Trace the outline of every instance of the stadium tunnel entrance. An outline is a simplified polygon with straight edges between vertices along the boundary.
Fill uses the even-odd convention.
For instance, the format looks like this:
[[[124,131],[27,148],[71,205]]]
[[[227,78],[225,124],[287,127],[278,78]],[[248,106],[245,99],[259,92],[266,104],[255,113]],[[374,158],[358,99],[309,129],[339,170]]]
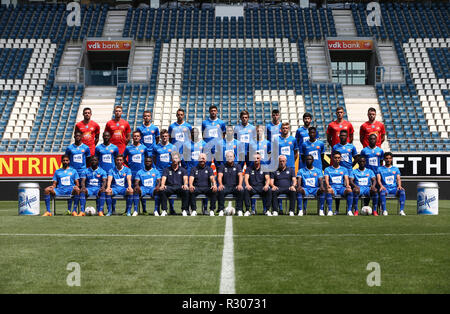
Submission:
[[[88,40],[85,47],[86,47],[82,60],[82,66],[85,70],[85,84],[88,86],[116,86],[120,81],[127,80],[128,66],[131,52],[133,44],[131,40]]]
[[[376,68],[380,63],[376,52],[376,48],[373,40],[362,38],[355,38],[353,39],[328,39],[328,50],[331,62],[332,76],[332,81],[335,83],[341,83],[345,85],[375,85],[375,74]]]

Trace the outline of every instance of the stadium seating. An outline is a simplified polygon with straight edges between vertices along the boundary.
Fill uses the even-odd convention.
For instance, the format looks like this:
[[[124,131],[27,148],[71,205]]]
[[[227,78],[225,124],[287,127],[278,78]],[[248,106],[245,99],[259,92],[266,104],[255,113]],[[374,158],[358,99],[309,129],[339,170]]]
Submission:
[[[150,80],[145,84],[120,84],[117,89],[115,104],[123,104],[124,115],[133,129],[142,123],[142,112],[147,109],[152,110],[155,124],[166,129],[175,118],[176,108],[185,108],[188,122],[198,126],[207,115],[207,108],[213,104],[219,107],[220,117],[231,124],[237,124],[240,110],[248,110],[253,123],[262,124],[269,122],[272,108],[280,109],[283,121],[290,121],[293,133],[302,122],[302,113],[312,112],[321,138],[325,137],[326,125],[333,120],[336,107],[345,105],[341,84],[329,83],[317,84],[310,82],[304,43],[321,42],[328,36],[337,36],[336,29],[331,9],[317,8],[289,8],[281,7],[246,8],[242,17],[220,18],[215,16],[213,9],[179,8],[128,8],[122,36],[150,42],[154,49]],[[81,26],[69,28],[65,22],[68,12],[63,4],[23,4],[15,7],[0,5],[0,152],[62,152],[69,143],[84,90],[82,85],[55,85],[55,72],[59,64],[67,42],[78,42],[88,37],[102,37],[109,5],[81,5]],[[376,89],[391,149],[395,151],[437,151],[450,148],[450,114],[450,61],[448,31],[450,24],[449,14],[450,4],[442,2],[429,4],[381,2],[382,25],[369,27],[365,22],[368,12],[363,4],[352,4],[351,9],[358,36],[374,36],[378,39],[392,41],[400,64],[405,70],[405,81],[399,84],[377,84]]]

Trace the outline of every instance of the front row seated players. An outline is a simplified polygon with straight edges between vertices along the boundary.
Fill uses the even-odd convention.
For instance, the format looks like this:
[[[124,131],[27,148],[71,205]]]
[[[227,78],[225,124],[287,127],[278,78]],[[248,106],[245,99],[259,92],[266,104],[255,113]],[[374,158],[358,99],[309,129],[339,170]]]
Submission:
[[[223,216],[225,207],[225,196],[228,194],[233,194],[236,199],[236,208],[239,217],[243,215],[242,211],[243,207],[244,192],[243,185],[243,176],[241,166],[237,163],[235,163],[235,156],[233,151],[227,151],[225,155],[226,159],[225,163],[219,166],[218,173],[218,206],[219,216]]]
[[[279,155],[279,165],[278,169],[270,174],[271,182],[270,184],[272,189],[272,215],[277,216],[279,212],[279,200],[278,198],[280,194],[287,194],[289,199],[289,215],[294,216],[296,193],[296,187],[297,183],[294,169],[287,167],[287,159],[285,155]]]
[[[74,195],[74,200],[76,205],[78,203],[80,191],[79,186],[79,176],[77,171],[69,166],[70,162],[70,159],[68,155],[63,155],[61,159],[62,164],[62,168],[58,169],[53,176],[52,185],[45,188],[44,193],[45,197],[46,211],[42,216],[52,216],[50,205],[51,196],[67,196]],[[72,203],[73,201],[71,197],[68,201],[68,212],[71,212],[71,216],[78,216],[76,210],[72,211]]]
[[[133,197],[135,209],[136,207],[137,209],[140,197],[143,209],[143,213],[146,213],[146,200],[143,196],[149,196],[154,197],[156,203],[159,199],[159,194],[158,192],[160,188],[161,177],[159,172],[156,168],[152,167],[153,160],[151,156],[147,156],[144,160],[144,169],[139,170],[135,177],[134,199]],[[155,208],[155,216],[159,215],[158,211]],[[132,215],[137,215],[136,210]]]
[[[378,216],[376,209],[378,205],[378,195],[376,185],[376,177],[374,173],[371,169],[366,168],[366,159],[363,155],[358,158],[359,169],[352,169],[352,174],[349,176],[350,184],[353,190],[353,203],[354,215],[357,216],[359,215],[358,208],[358,201],[361,196],[365,197],[365,200],[372,197],[373,207],[374,208],[373,215]],[[364,204],[367,205],[368,201]]]
[[[399,197],[400,209],[399,215],[405,216],[404,209],[406,197],[405,191],[402,186],[401,181],[400,172],[398,168],[392,165],[393,159],[392,153],[388,152],[384,154],[384,165],[378,168],[377,178],[378,184],[380,188],[380,196],[382,212],[384,216],[388,216],[388,212],[386,208],[386,196],[390,195],[394,195]]]
[[[189,196],[188,175],[187,170],[180,165],[181,161],[181,155],[177,152],[172,152],[172,163],[170,167],[164,169],[163,174],[161,180],[161,185],[159,191],[161,202],[162,212],[162,216],[167,216],[167,202],[171,195],[176,195],[181,198],[181,208],[183,216],[187,216],[189,208]],[[156,217],[158,212],[155,212]]]
[[[313,165],[315,159],[313,155],[307,155],[304,159],[306,166],[298,171],[297,176],[298,185],[297,190],[298,191],[297,198],[299,213],[298,211],[298,216],[303,216],[304,213],[306,213],[307,205],[307,200],[305,197],[313,195],[319,199],[319,215],[324,217],[324,207],[326,192],[324,185],[323,178],[322,170],[318,168]]]
[[[133,199],[133,190],[131,181],[132,175],[131,170],[124,166],[124,158],[122,154],[118,154],[115,159],[115,167],[110,170],[108,174],[106,193],[106,200],[108,212],[106,216],[112,216],[112,197],[115,195],[123,195],[126,199],[126,215],[131,217],[131,210]]]
[[[80,204],[81,210],[78,216],[85,216],[86,198],[92,195],[96,195],[96,205],[97,211],[99,216],[103,216],[103,208],[105,200],[105,196],[107,177],[107,173],[103,169],[99,167],[99,161],[96,155],[93,155],[90,160],[91,167],[86,170],[81,176],[81,183]]]
[[[214,216],[214,212],[216,207],[216,196],[217,188],[214,174],[212,168],[206,165],[206,161],[207,157],[205,153],[201,153],[199,156],[198,165],[192,168],[189,179],[190,202],[191,210],[191,216],[196,216],[197,214],[196,197],[200,194],[205,194],[208,196],[210,205],[210,216]],[[205,210],[203,214],[206,214]]]
[[[333,164],[326,168],[324,172],[325,183],[327,192],[326,196],[326,200],[328,208],[327,216],[332,216],[333,214],[332,206],[333,197],[338,195],[346,198],[347,202],[347,216],[353,216],[352,210],[353,198],[353,194],[349,182],[348,170],[340,165],[341,159],[341,153],[337,151],[333,151],[331,160]],[[334,214],[337,215],[337,209]]]

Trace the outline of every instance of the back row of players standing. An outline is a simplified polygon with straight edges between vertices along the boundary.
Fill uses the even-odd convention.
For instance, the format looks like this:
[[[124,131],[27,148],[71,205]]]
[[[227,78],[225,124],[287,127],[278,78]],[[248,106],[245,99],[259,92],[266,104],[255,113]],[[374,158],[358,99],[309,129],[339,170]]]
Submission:
[[[287,167],[295,169],[295,160],[300,156],[299,169],[303,168],[306,155],[314,156],[314,167],[324,170],[326,164],[324,163],[325,143],[319,139],[317,129],[312,126],[312,115],[308,113],[303,114],[304,125],[298,128],[294,137],[290,135],[290,124],[280,122],[280,112],[273,109],[271,122],[265,127],[260,124],[256,127],[249,123],[249,114],[245,110],[240,113],[241,123],[233,128],[218,118],[218,109],[212,105],[209,110],[210,117],[202,122],[203,141],[199,135],[199,130],[184,121],[185,114],[183,109],[179,109],[176,114],[177,120],[160,134],[159,128],[151,123],[151,111],[145,111],[143,115],[143,124],[132,133],[128,122],[122,119],[122,106],[117,106],[114,111],[114,118],[107,123],[103,135],[103,143],[99,144],[100,129],[97,123],[91,120],[92,110],[86,107],[83,111],[84,119],[75,125],[75,142],[66,149],[66,154],[71,157],[71,166],[79,171],[85,170],[89,156],[96,155],[99,159],[99,166],[107,172],[114,167],[114,159],[117,154],[124,155],[125,162],[134,174],[144,167],[144,156],[152,156],[154,165],[160,173],[171,164],[171,152],[178,151],[183,157],[182,164],[189,172],[198,162],[198,155],[202,152],[207,153],[209,165],[213,158],[216,166],[224,163],[226,151],[233,151],[237,162],[242,165],[251,166],[253,153],[260,153],[263,164],[270,164],[273,146],[278,145],[278,155],[284,155],[287,159]],[[351,170],[356,163],[357,150],[353,144],[353,125],[344,119],[344,109],[340,107],[336,111],[336,119],[327,128],[327,141],[333,150],[341,153],[341,166]],[[364,148],[359,154],[367,158],[367,167],[376,173],[384,154],[380,146],[385,138],[384,124],[375,120],[376,111],[371,107],[368,112],[369,120],[360,127],[360,140]],[[277,168],[278,158],[275,157],[273,171]],[[127,146],[131,138],[133,143]],[[376,135],[371,140],[369,135]]]

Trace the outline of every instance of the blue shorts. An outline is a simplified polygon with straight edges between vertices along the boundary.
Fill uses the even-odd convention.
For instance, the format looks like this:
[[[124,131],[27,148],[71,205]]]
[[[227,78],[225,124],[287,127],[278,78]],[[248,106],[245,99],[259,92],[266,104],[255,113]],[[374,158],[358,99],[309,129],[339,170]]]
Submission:
[[[397,187],[385,187],[386,189],[387,195],[397,195],[398,192]]]
[[[310,187],[308,188],[304,188],[305,192],[305,196],[312,196],[310,195],[316,196],[319,189],[320,188],[314,188]]]
[[[54,188],[55,195],[58,196],[68,196],[72,195],[72,192],[74,187],[72,186],[62,186],[64,187],[60,187]]]
[[[142,194],[140,195],[144,196],[148,195],[150,196],[154,196],[154,192],[155,188],[153,187],[140,186]]]
[[[370,187],[364,186],[363,187],[359,187],[360,189],[359,197],[360,196],[364,196],[369,197],[370,195]]]
[[[345,186],[331,186],[335,196],[337,195],[344,196],[344,193],[346,189]]]
[[[120,195],[125,196],[126,194],[126,192],[127,188],[120,186],[113,186],[112,188],[111,186],[112,192],[113,197],[115,195]]]
[[[86,189],[88,193],[87,195],[90,196],[97,196],[100,189],[100,187],[86,187]]]

